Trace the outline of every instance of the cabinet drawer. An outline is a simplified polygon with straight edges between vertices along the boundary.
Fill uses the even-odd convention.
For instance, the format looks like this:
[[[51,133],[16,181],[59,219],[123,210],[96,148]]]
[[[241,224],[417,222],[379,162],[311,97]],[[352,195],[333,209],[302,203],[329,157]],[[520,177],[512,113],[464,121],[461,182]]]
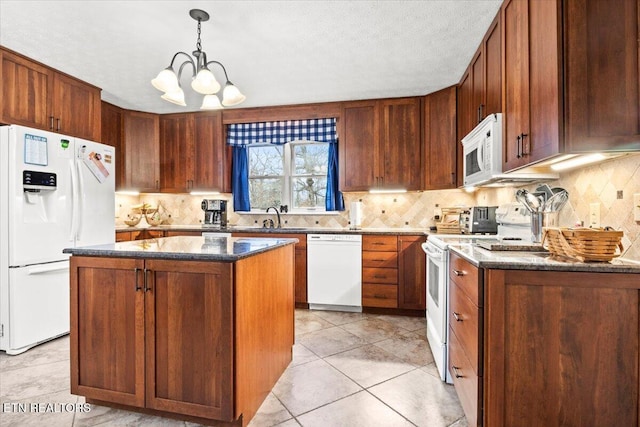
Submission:
[[[362,305],[365,307],[397,308],[397,286],[364,283],[362,289]]]
[[[480,298],[478,275],[478,268],[474,266],[469,262],[450,252],[450,260],[449,275],[450,279],[458,285],[467,295],[475,305],[482,307],[482,302]]]
[[[396,251],[391,252],[389,251],[364,251],[362,254],[362,267],[367,267],[397,268],[398,264],[398,255]]]
[[[397,269],[393,268],[378,268],[364,267],[362,270],[362,279],[363,283],[373,283],[390,284],[397,285],[398,281],[398,273]]]
[[[481,397],[480,378],[474,372],[454,331],[450,328],[449,345],[449,367],[453,382],[461,404],[465,413],[469,426],[477,426],[478,411]]]
[[[133,240],[140,240],[156,238],[160,238],[164,237],[164,231],[150,230],[143,230],[136,234],[133,231]]]
[[[473,369],[476,374],[481,374],[478,369],[482,366],[479,363],[479,350],[478,346],[480,330],[479,325],[479,309],[460,289],[453,281],[450,285],[450,303],[449,324],[451,328],[455,333],[469,360]]]
[[[397,236],[381,235],[364,235],[362,241],[363,251],[397,251]]]

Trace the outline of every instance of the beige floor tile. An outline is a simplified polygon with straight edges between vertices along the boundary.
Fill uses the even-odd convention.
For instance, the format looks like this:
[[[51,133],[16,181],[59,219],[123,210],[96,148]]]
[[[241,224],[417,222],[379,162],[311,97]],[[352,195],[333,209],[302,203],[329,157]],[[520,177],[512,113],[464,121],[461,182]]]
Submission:
[[[406,316],[386,315],[376,315],[375,317],[379,319],[390,323],[409,331],[416,331],[422,329],[426,329],[426,317],[410,317]]]
[[[452,385],[446,385],[438,379],[420,369],[416,369],[405,374],[373,387],[369,391],[409,420],[418,426],[433,427],[447,427],[459,419],[464,415],[455,391]]]
[[[383,320],[375,318],[369,318],[356,322],[342,325],[339,327],[363,339],[368,343],[371,343],[391,338],[397,335],[407,331],[407,330]]]
[[[12,401],[30,398],[69,390],[70,386],[70,374],[69,376],[70,365],[68,361],[61,361],[52,363],[21,368],[0,372],[0,398],[4,401]]]
[[[288,368],[277,382],[272,392],[287,409],[291,413],[296,416],[359,391],[363,389],[323,360],[317,360],[306,364]]]
[[[265,400],[257,412],[248,425],[248,427],[270,427],[291,419],[292,419],[292,415],[287,410],[273,394],[269,393]]]
[[[300,343],[296,343],[293,347],[293,356],[291,364],[288,366],[295,366],[310,362],[311,361],[318,360],[319,358],[316,354]]]
[[[274,427],[300,427],[300,425],[295,419],[291,419],[277,425]]]
[[[466,417],[464,417],[449,426],[451,427],[469,427]]]
[[[313,332],[299,336],[297,341],[320,357],[324,357],[361,346],[367,343],[364,339],[345,330],[340,327],[333,327],[331,328]]]
[[[316,315],[311,312],[304,313],[297,309],[296,313],[295,324],[295,333],[296,337],[300,335],[315,331],[318,331],[335,326],[333,324]]]
[[[395,427],[412,426],[412,424],[367,392],[363,391],[350,396],[302,415],[299,418],[300,423],[306,427],[337,427],[348,426],[353,427],[357,426],[368,427],[387,427],[391,426]]]
[[[4,352],[0,352],[0,372],[6,372],[10,370],[36,366],[60,361],[69,360],[70,356],[69,341],[69,335],[44,343],[32,348],[21,354],[13,356],[6,355]]]
[[[19,427],[38,427],[42,426],[59,427],[68,427],[72,426],[75,413],[81,409],[77,406],[78,397],[70,394],[67,390],[62,392],[33,397],[18,401],[9,401],[2,398],[2,409],[0,412],[0,425],[4,427],[14,426]]]
[[[435,364],[435,362],[431,362],[425,366],[421,367],[421,370],[439,379],[440,379],[440,375]]]
[[[404,362],[390,353],[372,344],[327,357],[325,360],[364,388],[367,388],[409,371],[416,368],[412,365]]]
[[[433,357],[427,341],[426,336],[411,332],[406,334],[400,335],[381,341],[375,343],[375,345],[393,354],[400,359],[415,366],[424,366],[433,362]]]
[[[90,412],[76,414],[73,427],[85,427],[101,425],[102,426],[161,427],[185,427],[185,422],[183,421],[122,410],[96,405],[91,405],[92,408]],[[198,426],[198,424],[191,424],[193,427]]]
[[[362,313],[341,312],[337,311],[314,310],[313,313],[336,326],[363,320],[369,317],[369,315]]]

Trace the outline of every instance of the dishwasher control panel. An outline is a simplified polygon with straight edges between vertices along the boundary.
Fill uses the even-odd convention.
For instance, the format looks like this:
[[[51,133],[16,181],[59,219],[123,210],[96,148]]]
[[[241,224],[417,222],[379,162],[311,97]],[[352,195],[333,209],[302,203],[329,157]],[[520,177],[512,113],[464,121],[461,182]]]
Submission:
[[[348,234],[307,234],[307,241],[331,241],[354,242],[362,242],[362,235]]]

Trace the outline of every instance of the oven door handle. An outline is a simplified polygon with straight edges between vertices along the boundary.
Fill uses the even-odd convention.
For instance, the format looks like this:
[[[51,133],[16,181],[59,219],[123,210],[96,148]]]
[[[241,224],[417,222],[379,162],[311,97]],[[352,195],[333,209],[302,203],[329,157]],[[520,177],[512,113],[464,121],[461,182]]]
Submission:
[[[421,245],[423,249],[423,250],[427,255],[429,257],[437,261],[441,261],[442,259],[442,255],[441,253],[437,251],[433,251],[429,250],[430,248],[428,244],[425,243]]]

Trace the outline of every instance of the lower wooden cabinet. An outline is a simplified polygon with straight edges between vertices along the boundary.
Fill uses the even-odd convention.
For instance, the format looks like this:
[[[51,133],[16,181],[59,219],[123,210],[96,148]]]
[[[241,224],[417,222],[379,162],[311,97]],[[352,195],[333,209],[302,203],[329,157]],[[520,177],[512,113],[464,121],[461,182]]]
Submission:
[[[183,232],[167,232],[160,230],[153,230],[141,229],[143,230],[125,231],[116,231],[115,236],[116,234],[115,241],[118,242],[136,240],[143,240],[148,239],[165,237],[173,235],[190,235]],[[194,235],[201,235],[201,233],[198,233]]]
[[[479,269],[452,252],[450,259],[449,369],[469,425],[502,426],[598,426],[619,425],[638,426],[640,421],[640,286],[637,274],[518,270]]]
[[[87,398],[207,418],[227,420],[234,420],[233,383],[233,320],[231,276],[232,264],[201,262],[130,259],[75,257],[71,257],[71,328],[72,332],[71,351],[71,392]]]
[[[363,307],[403,309],[408,310],[426,310],[426,257],[420,245],[427,239],[425,235],[364,235],[362,243],[362,301]]]

